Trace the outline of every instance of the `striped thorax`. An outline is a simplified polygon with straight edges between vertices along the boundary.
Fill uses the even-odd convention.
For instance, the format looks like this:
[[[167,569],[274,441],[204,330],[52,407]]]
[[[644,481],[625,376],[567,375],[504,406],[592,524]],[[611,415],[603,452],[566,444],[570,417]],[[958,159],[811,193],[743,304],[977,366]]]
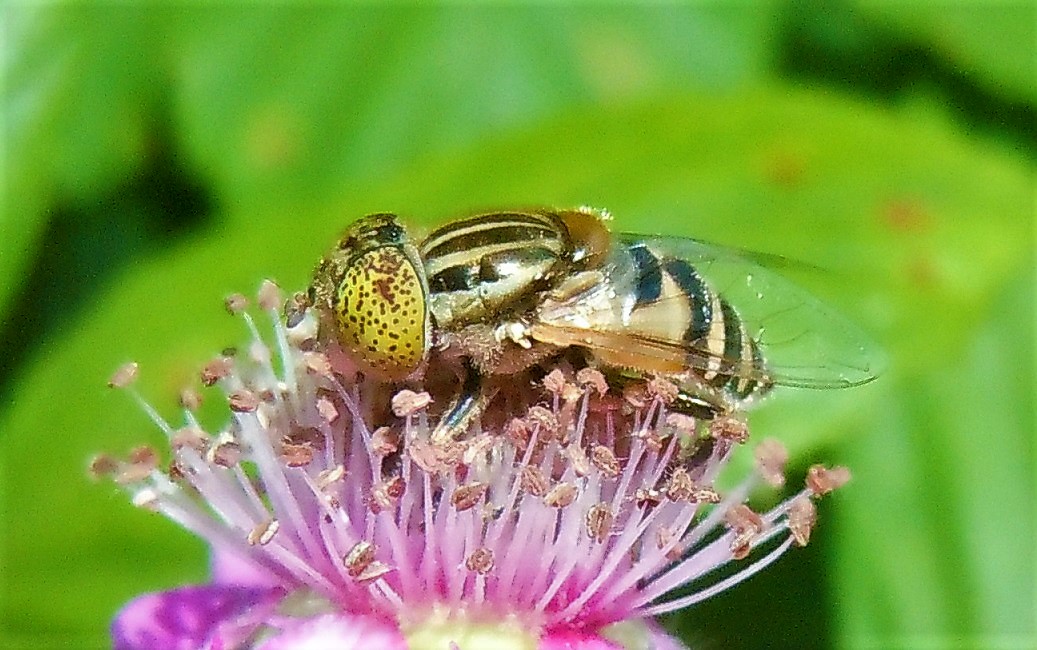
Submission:
[[[485,323],[523,313],[535,307],[540,295],[573,273],[600,263],[610,244],[608,231],[598,215],[585,211],[518,211],[485,214],[451,222],[432,232],[419,246],[429,284],[429,304],[438,328],[451,330],[475,323]]]

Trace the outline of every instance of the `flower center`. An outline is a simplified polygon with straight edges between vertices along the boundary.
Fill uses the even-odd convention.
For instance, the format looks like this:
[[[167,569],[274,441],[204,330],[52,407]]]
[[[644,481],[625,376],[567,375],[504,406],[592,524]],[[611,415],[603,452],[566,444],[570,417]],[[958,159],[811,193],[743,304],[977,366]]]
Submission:
[[[476,648],[487,650],[535,650],[538,646],[539,630],[523,624],[515,617],[504,617],[498,620],[475,620],[455,611],[437,610],[425,619],[413,625],[405,626],[403,631],[407,642],[407,647],[413,650],[439,650],[456,647],[461,649]]]

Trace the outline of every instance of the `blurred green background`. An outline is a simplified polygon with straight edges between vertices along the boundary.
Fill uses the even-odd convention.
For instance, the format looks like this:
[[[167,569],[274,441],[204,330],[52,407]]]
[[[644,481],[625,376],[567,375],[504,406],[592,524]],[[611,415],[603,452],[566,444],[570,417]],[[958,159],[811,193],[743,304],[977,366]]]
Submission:
[[[128,358],[142,362],[141,392],[171,416],[176,392],[211,354],[245,336],[241,323],[223,313],[221,298],[272,277],[291,290],[304,287],[313,263],[347,222],[366,212],[391,209],[423,224],[494,206],[591,205],[611,209],[618,229],[686,235],[803,260],[831,271],[804,279],[811,290],[861,324],[889,352],[889,369],[877,383],[849,391],[785,391],[754,414],[754,434],[780,437],[792,450],[799,475],[813,460],[851,465],[852,485],[821,504],[821,525],[810,545],[739,588],[666,620],[692,648],[1017,648],[1035,644],[1034,413],[1035,156],[1037,152],[1035,6],[1032,2],[917,4],[842,1],[548,8],[499,5],[215,9],[3,6],[3,207],[0,232],[0,647],[104,647],[112,612],[135,594],[205,579],[205,548],[171,523],[133,508],[111,485],[90,483],[84,470],[90,453],[159,441],[159,435],[127,396],[104,388],[111,371]]]

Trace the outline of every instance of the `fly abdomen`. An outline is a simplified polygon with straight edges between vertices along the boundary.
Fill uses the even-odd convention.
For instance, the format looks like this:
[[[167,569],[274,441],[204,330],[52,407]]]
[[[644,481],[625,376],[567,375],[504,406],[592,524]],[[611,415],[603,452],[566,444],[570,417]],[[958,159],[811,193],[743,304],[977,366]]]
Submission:
[[[767,376],[760,347],[755,339],[748,333],[745,322],[734,308],[726,300],[722,300],[723,311],[725,322],[725,356],[722,366],[723,385],[730,397],[737,401],[743,401],[762,394],[772,386]]]
[[[689,318],[682,338],[688,346],[708,346],[713,335],[714,315],[716,307],[716,300],[713,292],[692,265],[682,259],[670,258],[662,262],[666,272],[673,280],[675,285],[682,293],[688,304]]]
[[[683,350],[687,368],[708,386],[725,396],[724,401],[736,403],[749,399],[770,387],[759,346],[750,334],[735,307],[686,260],[658,255],[643,243],[634,243],[627,248],[633,268],[630,290],[632,297],[627,326],[631,333],[666,341]]]
[[[658,300],[662,292],[662,270],[659,258],[645,246],[639,244],[629,247],[628,251],[634,266],[635,279],[633,283],[634,303],[634,309],[648,305]]]
[[[729,302],[722,297],[718,297],[722,321],[723,343],[723,355],[719,360],[717,373],[711,380],[712,385],[719,387],[729,384],[741,365],[743,354],[743,328],[741,320]]]
[[[752,373],[746,373],[735,382],[733,389],[736,395],[743,399],[762,396],[772,389],[774,385],[774,380],[767,371],[766,364],[759,344],[756,339],[749,337],[743,347],[743,353],[749,358],[745,362],[752,369]]]

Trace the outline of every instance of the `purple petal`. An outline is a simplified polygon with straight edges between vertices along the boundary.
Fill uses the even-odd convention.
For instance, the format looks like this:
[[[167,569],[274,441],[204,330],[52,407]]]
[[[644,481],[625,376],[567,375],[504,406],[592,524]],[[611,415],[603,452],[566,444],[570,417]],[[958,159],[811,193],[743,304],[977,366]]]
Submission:
[[[287,627],[279,634],[259,646],[258,650],[324,650],[330,648],[337,650],[407,650],[407,643],[398,628],[380,620],[368,617],[336,614],[328,614],[302,620]]]
[[[168,591],[149,594],[134,599],[118,613],[111,627],[114,650],[193,650],[219,644],[221,635],[231,639],[244,638],[262,622],[263,616],[282,598],[279,590],[232,586],[189,586]]]

